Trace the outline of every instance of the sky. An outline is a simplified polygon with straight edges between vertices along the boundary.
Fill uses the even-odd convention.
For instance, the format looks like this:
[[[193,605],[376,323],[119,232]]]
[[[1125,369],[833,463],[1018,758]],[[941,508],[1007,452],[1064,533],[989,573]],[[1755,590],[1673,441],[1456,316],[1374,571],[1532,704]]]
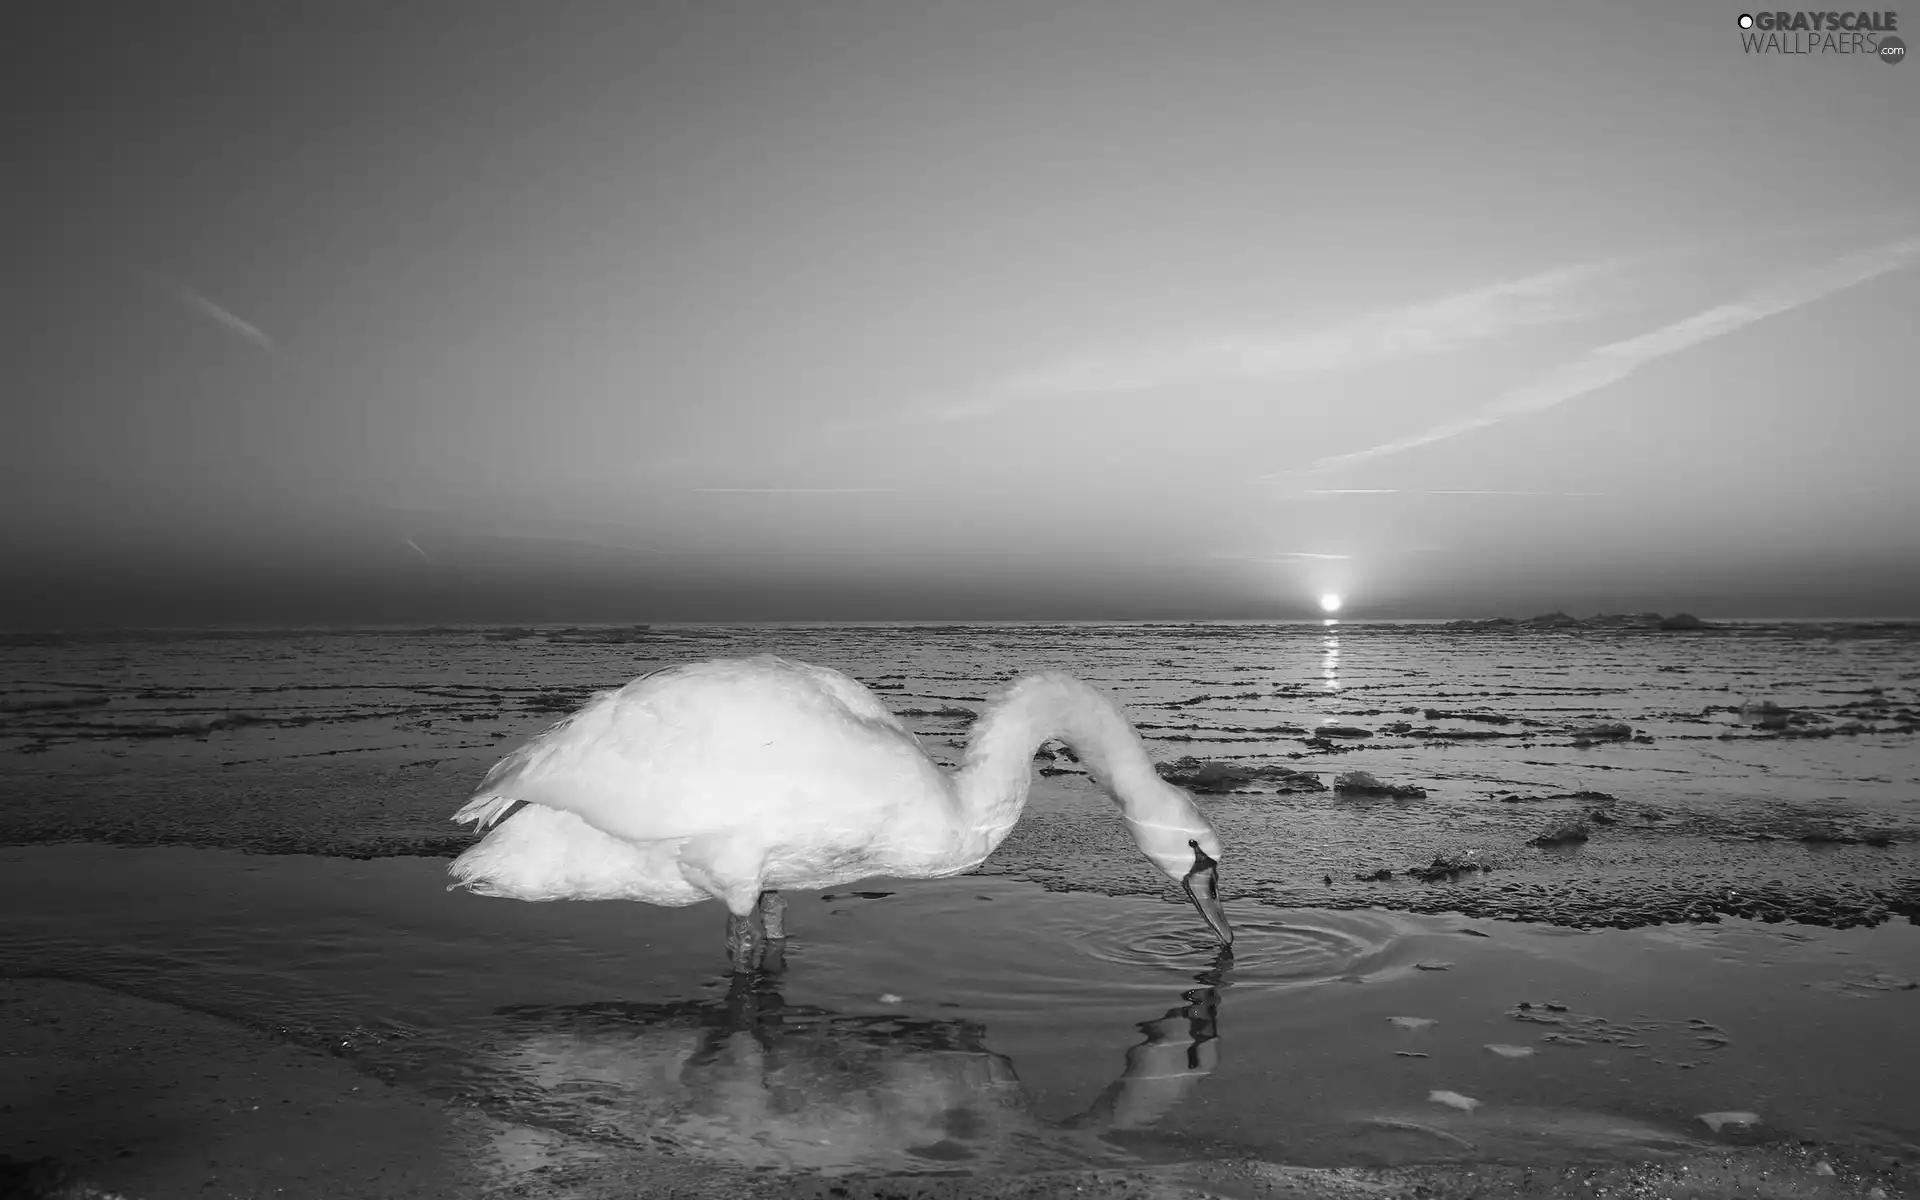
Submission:
[[[1920,345],[1920,66],[1861,54],[1748,54],[1732,3],[1297,4],[1255,0],[568,0],[564,2],[37,2],[13,30],[27,170],[6,198],[0,626],[354,622],[1307,618],[1330,590],[1356,618],[1690,609],[1704,616],[1920,616],[1920,391],[1911,347]]]

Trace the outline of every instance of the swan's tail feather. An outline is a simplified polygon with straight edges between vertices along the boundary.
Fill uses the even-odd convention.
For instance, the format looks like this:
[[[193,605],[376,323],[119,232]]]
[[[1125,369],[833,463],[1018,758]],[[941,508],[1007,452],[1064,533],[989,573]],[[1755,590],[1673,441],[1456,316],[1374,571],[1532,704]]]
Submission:
[[[450,890],[466,889],[480,895],[511,898],[525,901],[626,899],[666,905],[684,905],[707,899],[707,894],[687,883],[677,868],[678,845],[637,846],[595,829],[576,814],[529,802],[515,819],[494,829],[449,864]],[[510,806],[514,800],[485,796],[469,805],[480,819],[484,805],[498,799]]]
[[[510,816],[527,802],[513,797],[483,792],[471,800],[453,815],[452,820],[457,823],[475,823],[476,832],[485,830]]]

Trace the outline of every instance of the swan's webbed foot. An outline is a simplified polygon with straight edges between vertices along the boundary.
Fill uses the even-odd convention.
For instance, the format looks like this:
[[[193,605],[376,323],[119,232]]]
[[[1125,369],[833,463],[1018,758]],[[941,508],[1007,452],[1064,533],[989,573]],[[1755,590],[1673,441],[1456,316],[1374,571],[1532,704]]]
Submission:
[[[786,939],[784,920],[786,909],[786,902],[776,889],[769,889],[761,892],[758,903],[766,938],[778,941]]]

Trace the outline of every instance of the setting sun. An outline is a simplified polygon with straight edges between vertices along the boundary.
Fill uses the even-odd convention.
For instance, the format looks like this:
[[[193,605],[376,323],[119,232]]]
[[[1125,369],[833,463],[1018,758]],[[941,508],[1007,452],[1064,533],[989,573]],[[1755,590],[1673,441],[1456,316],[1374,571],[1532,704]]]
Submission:
[[[1320,596],[1320,605],[1324,611],[1330,613],[1336,612],[1342,607],[1342,599],[1338,594],[1328,593]]]

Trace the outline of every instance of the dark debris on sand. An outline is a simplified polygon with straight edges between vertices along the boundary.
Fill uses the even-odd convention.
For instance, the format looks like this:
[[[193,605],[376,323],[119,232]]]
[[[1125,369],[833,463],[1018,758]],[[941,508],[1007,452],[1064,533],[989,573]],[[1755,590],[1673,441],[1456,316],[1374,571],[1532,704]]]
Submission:
[[[1314,792],[1327,790],[1327,785],[1314,774],[1275,764],[1251,765],[1186,757],[1155,764],[1155,769],[1163,779],[1197,793],[1219,794],[1243,791],[1268,792]]]

